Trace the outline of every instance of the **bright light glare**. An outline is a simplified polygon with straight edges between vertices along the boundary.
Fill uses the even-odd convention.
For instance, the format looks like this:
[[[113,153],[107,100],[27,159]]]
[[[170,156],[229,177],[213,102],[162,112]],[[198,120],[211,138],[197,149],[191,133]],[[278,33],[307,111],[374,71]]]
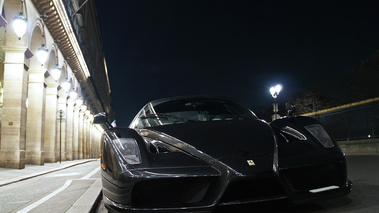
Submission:
[[[76,107],[80,107],[83,103],[83,100],[80,98],[79,98],[75,101]]]
[[[273,87],[271,87],[270,89],[270,93],[273,97],[275,93],[275,88]]]
[[[270,94],[271,94],[273,98],[277,98],[277,97],[281,91],[282,90],[282,86],[279,84],[270,88]]]
[[[46,46],[43,43],[42,45],[37,51],[37,57],[39,61],[41,64],[42,65],[47,61],[48,55],[48,49],[44,47]]]
[[[69,91],[70,87],[71,87],[71,83],[68,81],[64,81],[64,83],[63,81],[61,85],[62,87],[66,92]]]
[[[73,91],[72,90],[69,94],[70,98],[74,100],[77,98],[77,92]]]
[[[55,80],[58,80],[60,78],[61,74],[61,68],[60,68],[57,66],[53,67],[50,71],[50,73]]]
[[[15,17],[13,20],[13,28],[15,33],[19,39],[25,34],[27,27],[27,19],[20,14],[20,15]]]
[[[278,85],[275,86],[275,91],[278,95],[279,94],[282,88],[282,86],[278,84]]]

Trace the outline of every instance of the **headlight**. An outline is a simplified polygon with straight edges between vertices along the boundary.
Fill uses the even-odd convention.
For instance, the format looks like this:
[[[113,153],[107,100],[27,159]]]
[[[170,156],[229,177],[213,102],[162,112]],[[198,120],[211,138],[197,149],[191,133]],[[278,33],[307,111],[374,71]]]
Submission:
[[[330,137],[326,131],[321,125],[317,124],[315,124],[311,125],[305,126],[305,129],[311,133],[323,146],[327,148],[334,147],[334,145]]]
[[[137,143],[135,139],[131,138],[117,138],[119,139],[114,139],[113,142],[117,148],[120,152],[122,156],[128,164],[140,164],[141,162],[141,157],[139,148]]]

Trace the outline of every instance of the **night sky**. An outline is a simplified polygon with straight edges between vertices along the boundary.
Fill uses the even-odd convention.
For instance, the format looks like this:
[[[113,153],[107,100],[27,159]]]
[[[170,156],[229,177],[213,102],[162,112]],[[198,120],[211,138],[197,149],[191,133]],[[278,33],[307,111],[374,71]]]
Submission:
[[[379,1],[306,1],[232,0],[228,1],[186,0],[116,0],[112,1],[96,0],[102,36],[104,50],[107,62],[113,102],[118,125],[127,126],[141,107],[151,100],[167,97],[189,95],[221,95],[235,98],[248,107],[270,105],[272,99],[268,89],[276,83],[283,84],[283,90],[278,99],[282,102],[290,101],[307,86],[319,82],[340,84],[344,76],[355,67],[360,67],[361,61],[371,57],[379,48]]]

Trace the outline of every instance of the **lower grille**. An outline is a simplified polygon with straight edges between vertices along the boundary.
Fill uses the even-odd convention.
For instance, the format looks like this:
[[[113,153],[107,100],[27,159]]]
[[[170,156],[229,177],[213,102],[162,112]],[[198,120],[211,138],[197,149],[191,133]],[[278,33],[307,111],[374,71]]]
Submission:
[[[163,208],[189,206],[196,206],[201,202],[205,195],[209,187],[211,181],[211,177],[198,177],[192,178],[179,178],[159,179],[149,180],[137,183],[133,188],[132,197],[132,207],[150,207]]]
[[[224,194],[220,202],[221,203],[229,203],[239,201],[241,202],[269,200],[277,198],[281,198],[286,195],[285,191],[279,182],[274,176],[269,178],[242,180],[235,181],[230,184]]]
[[[325,165],[309,166],[301,168],[287,169],[280,172],[293,189],[298,191],[305,190],[309,190],[333,185],[340,186],[346,182],[345,177],[345,173],[343,165],[339,164],[327,164]]]

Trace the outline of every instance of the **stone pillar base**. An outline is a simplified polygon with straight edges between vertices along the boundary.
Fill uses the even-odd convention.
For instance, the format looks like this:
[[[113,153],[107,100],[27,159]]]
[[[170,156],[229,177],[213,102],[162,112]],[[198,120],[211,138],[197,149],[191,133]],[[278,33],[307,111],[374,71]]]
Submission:
[[[0,167],[12,168],[19,169],[24,169],[25,167],[25,152],[24,150],[10,151],[1,150],[0,153]]]
[[[47,163],[56,163],[58,161],[54,152],[45,152],[44,157],[44,162]]]
[[[44,151],[27,151],[26,154],[26,158],[25,163],[27,164],[44,165]]]
[[[60,161],[58,160],[64,161],[68,160],[66,158],[66,152],[62,151],[61,155],[60,157],[58,153],[57,160]]]
[[[65,160],[70,161],[74,160],[73,159],[73,156],[69,154],[66,153],[66,157]]]

